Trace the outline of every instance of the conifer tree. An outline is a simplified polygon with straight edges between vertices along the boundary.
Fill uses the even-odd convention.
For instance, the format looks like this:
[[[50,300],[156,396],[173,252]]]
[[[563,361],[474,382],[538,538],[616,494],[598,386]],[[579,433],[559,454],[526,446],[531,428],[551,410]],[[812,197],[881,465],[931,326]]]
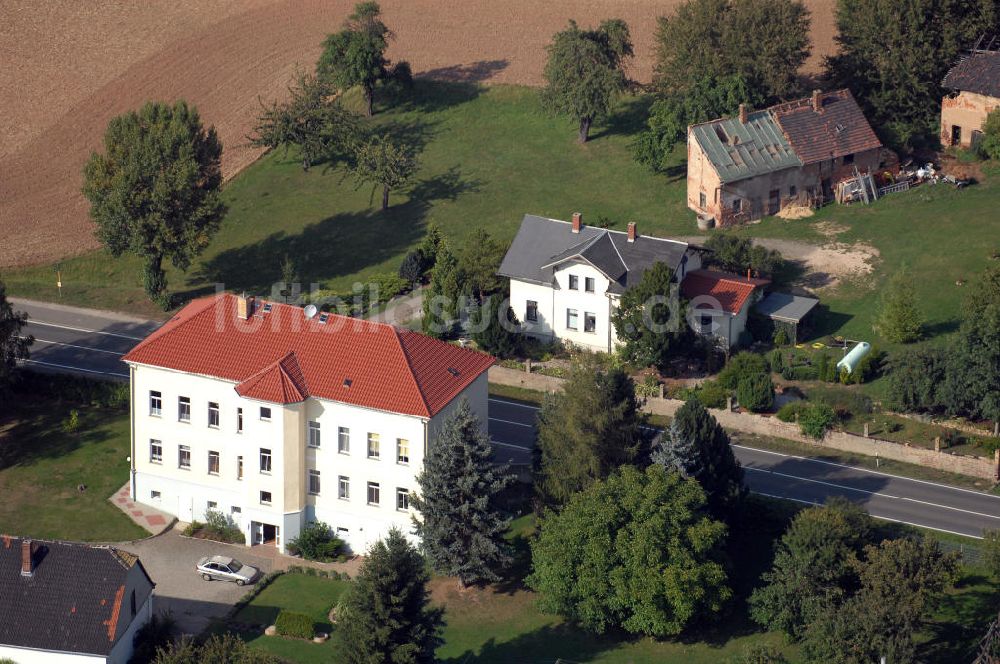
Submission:
[[[423,558],[398,529],[393,528],[385,538],[372,546],[338,613],[336,636],[342,661],[352,664],[396,663],[401,664],[429,664],[435,661],[434,651],[443,642],[440,635],[443,624],[443,610],[429,606],[428,575]]]
[[[435,571],[450,576],[457,576],[463,585],[494,582],[500,579],[498,572],[510,562],[510,556],[504,535],[511,521],[498,504],[499,495],[516,479],[507,466],[495,466],[491,459],[493,453],[489,438],[484,432],[477,416],[473,412],[464,398],[458,408],[445,422],[442,431],[433,441],[422,472],[416,477],[421,494],[410,499],[420,516],[414,520],[416,534],[421,537],[424,549]]]
[[[921,338],[924,319],[918,305],[911,273],[904,267],[895,273],[891,278],[880,298],[877,318],[873,327],[876,332],[892,343],[911,343]]]
[[[709,510],[718,519],[729,520],[733,508],[737,506],[747,492],[742,484],[743,471],[731,448],[729,437],[715,419],[697,399],[691,399],[677,411],[671,424],[658,441],[651,455],[653,462],[675,469],[699,482],[706,494]]]

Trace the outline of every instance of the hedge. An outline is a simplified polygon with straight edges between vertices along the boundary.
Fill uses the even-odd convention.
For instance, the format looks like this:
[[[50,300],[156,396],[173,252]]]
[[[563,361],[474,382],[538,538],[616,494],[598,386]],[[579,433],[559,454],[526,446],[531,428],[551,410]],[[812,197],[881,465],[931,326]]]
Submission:
[[[312,639],[315,633],[314,628],[314,622],[310,616],[296,612],[283,610],[278,614],[275,624],[277,633],[282,636],[305,639]]]

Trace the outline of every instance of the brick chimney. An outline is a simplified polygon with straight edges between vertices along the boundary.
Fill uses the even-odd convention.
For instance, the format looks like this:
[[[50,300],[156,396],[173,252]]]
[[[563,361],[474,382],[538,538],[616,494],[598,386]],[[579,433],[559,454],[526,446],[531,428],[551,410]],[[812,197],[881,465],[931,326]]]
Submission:
[[[822,103],[822,91],[817,89],[812,92],[812,106],[815,113],[821,113],[823,108]]]
[[[34,575],[34,561],[35,545],[31,540],[25,539],[21,543],[21,554],[22,559],[21,576],[30,577]]]
[[[637,236],[636,227],[636,222],[629,222],[627,225],[627,239],[629,243],[634,242]]]
[[[572,216],[572,233],[579,233],[581,229],[582,223],[582,214],[578,212],[574,212]]]
[[[245,294],[237,297],[237,317],[242,320],[248,320],[253,315],[255,302],[255,297],[253,296],[247,297]]]
[[[742,103],[739,106],[739,120],[741,124],[747,124],[748,120],[748,111],[746,105]]]

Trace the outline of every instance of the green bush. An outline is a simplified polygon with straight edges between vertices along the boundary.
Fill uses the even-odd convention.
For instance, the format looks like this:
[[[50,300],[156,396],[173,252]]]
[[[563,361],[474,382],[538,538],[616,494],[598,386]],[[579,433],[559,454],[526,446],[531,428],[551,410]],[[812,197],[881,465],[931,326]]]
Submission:
[[[781,374],[788,380],[804,381],[817,380],[821,377],[816,367],[807,365],[792,367],[786,367]]]
[[[803,434],[811,437],[820,440],[825,436],[826,431],[830,429],[837,419],[833,409],[829,406],[823,403],[813,403],[800,412],[798,420],[800,428]]]
[[[729,391],[724,388],[716,381],[706,380],[700,386],[692,388],[682,388],[671,395],[671,398],[686,401],[692,398],[697,399],[701,404],[707,408],[713,408],[720,409],[726,407],[729,395]]]
[[[797,422],[802,412],[808,408],[809,404],[804,401],[795,401],[784,404],[776,413],[776,417],[783,422]]]
[[[730,360],[718,375],[717,380],[722,387],[731,390],[736,390],[741,380],[745,377],[769,373],[767,363],[762,355],[749,352],[741,352],[734,356]]]
[[[323,522],[314,522],[309,524],[300,532],[299,536],[287,542],[286,549],[293,555],[301,555],[304,559],[325,562],[333,561],[341,552],[344,545],[343,541],[335,537],[329,525]],[[315,573],[313,568],[306,568],[305,574]]]
[[[783,356],[781,350],[776,349],[769,354],[769,362],[771,371],[775,373],[783,373],[784,368],[785,368]]]
[[[984,564],[988,572],[995,578],[1000,579],[1000,531],[996,530],[985,530],[983,533],[983,544]]]
[[[315,633],[314,628],[314,621],[310,616],[296,612],[283,610],[278,614],[275,624],[277,633],[282,636],[305,639],[312,639]]]
[[[133,639],[133,654],[127,664],[146,664],[154,659],[158,649],[166,647],[177,633],[177,625],[171,613],[164,614],[154,613],[149,621],[138,630],[137,630]],[[4,664],[5,660],[0,659],[0,664]]]
[[[742,377],[739,382],[736,393],[740,405],[754,412],[761,412],[769,410],[773,406],[774,396],[774,387],[769,374],[761,373]]]
[[[240,527],[235,522],[231,516],[218,510],[210,509],[205,510],[205,517],[206,521],[203,528],[209,539],[230,543],[234,543],[245,544],[245,537]]]
[[[788,344],[789,340],[788,333],[784,327],[778,327],[775,332],[773,338],[773,344],[776,346],[784,346]]]
[[[61,426],[63,432],[67,434],[75,433],[79,428],[79,411],[76,409],[71,409],[68,417],[62,421]]]

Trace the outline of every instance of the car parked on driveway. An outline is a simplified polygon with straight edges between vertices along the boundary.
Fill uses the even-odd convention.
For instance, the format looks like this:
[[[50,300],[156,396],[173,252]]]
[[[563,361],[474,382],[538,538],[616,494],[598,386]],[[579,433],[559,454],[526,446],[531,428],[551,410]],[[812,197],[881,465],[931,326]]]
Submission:
[[[204,580],[221,580],[234,581],[239,587],[251,582],[259,572],[256,568],[243,564],[234,558],[223,556],[202,557],[198,562],[196,568]]]

